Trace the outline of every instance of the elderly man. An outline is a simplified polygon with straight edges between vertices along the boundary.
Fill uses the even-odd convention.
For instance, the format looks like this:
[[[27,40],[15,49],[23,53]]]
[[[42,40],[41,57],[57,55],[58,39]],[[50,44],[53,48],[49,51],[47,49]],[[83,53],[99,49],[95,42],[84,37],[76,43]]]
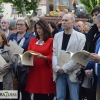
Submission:
[[[85,26],[84,22],[80,21],[79,20],[76,24],[77,28],[78,28],[79,32],[84,33],[84,26]]]
[[[72,15],[68,13],[69,14],[65,14],[62,19],[62,27],[64,31],[57,33],[54,38],[53,47],[53,56],[52,60],[54,73],[54,79],[56,82],[56,84],[57,100],[66,100],[66,83],[68,84],[70,96],[70,100],[79,100],[79,82],[76,78],[76,74],[79,70],[81,66],[73,61],[71,60],[70,62],[66,63],[62,66],[60,66],[58,65],[58,61],[60,54],[61,50],[72,52],[74,53],[74,52],[82,50],[84,46],[85,42],[85,40],[86,40],[84,35],[78,32],[73,29],[73,25],[75,20],[74,16],[72,16]]]
[[[30,33],[34,35],[35,35],[34,27],[36,23],[39,19],[39,18],[35,16],[36,17],[32,17],[30,20],[30,24],[29,33]]]
[[[9,38],[12,33],[9,29],[10,23],[10,21],[8,19],[4,18],[2,18],[1,21],[1,28],[2,30],[5,34],[7,39],[9,39]]]
[[[96,100],[100,100],[100,37],[99,37],[96,43],[95,53],[91,53],[90,56],[92,60],[90,61],[86,67],[86,69],[93,69],[94,73],[93,74],[93,78],[92,82],[93,80],[92,84],[93,82],[92,86],[94,91],[96,90]],[[96,23],[98,28],[99,34],[100,32],[100,14],[98,14],[96,18]],[[87,74],[89,74],[88,72]]]
[[[84,22],[80,21],[79,20],[76,24],[77,27],[79,31],[80,32],[84,34],[86,37],[87,33],[85,31],[85,26]]]

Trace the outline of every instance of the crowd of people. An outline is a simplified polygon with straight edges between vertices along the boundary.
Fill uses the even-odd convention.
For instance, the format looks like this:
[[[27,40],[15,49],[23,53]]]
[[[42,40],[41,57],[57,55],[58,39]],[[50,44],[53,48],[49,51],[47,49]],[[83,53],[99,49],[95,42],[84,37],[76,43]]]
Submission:
[[[100,11],[100,6],[96,6],[92,11],[91,14],[93,19],[93,23],[91,23],[91,26],[87,26],[84,22],[80,21],[76,23],[75,22],[75,17],[71,14],[67,12],[63,11],[61,11],[58,17],[59,17],[59,22],[57,23],[50,21],[48,21],[42,20],[36,17],[32,17],[30,20],[27,18],[19,18],[16,22],[16,30],[10,29],[10,22],[7,18],[3,18],[1,19],[0,40],[0,54],[4,59],[7,63],[2,67],[0,67],[0,90],[18,90],[18,99],[15,100],[20,100],[20,95],[22,98],[22,100],[31,100],[31,96],[33,93],[33,100],[54,100],[54,97],[56,97],[56,100],[85,100],[83,99],[90,100],[100,100],[100,66]],[[90,56],[91,60],[88,62],[87,66],[82,66],[82,65],[71,60],[67,63],[66,63],[62,66],[58,66],[58,61],[61,51],[62,50],[75,53],[75,52],[83,50],[83,49],[89,52],[90,52]],[[36,55],[34,55],[33,60],[34,63],[33,66],[28,66],[22,65],[19,61],[19,59],[15,57],[9,43],[10,40],[14,42],[22,48],[24,49],[23,53],[29,50],[36,52]],[[4,99],[7,100],[14,100],[12,99]],[[80,72],[80,74],[76,73]],[[81,79],[79,78],[77,77],[81,77]]]

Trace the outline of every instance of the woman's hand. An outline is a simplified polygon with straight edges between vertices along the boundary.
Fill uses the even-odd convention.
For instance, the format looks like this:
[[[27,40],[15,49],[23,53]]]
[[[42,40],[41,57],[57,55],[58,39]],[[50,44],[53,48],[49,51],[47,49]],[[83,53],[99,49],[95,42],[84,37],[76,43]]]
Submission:
[[[36,53],[38,54],[36,55],[38,58],[42,58],[44,56],[40,53]]]
[[[98,54],[92,53],[91,52],[90,57],[95,63],[99,63],[100,61],[100,56]]]
[[[37,53],[36,57],[37,56],[39,58],[45,59],[46,61],[47,58],[48,57],[41,54],[42,53]]]

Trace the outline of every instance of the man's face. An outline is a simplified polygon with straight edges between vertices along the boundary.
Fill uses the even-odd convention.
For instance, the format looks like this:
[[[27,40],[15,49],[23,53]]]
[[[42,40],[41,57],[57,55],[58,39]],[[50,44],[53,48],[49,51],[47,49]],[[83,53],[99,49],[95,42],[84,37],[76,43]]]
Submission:
[[[98,29],[99,33],[100,31],[100,21],[98,21],[96,22]]]
[[[96,22],[95,23],[96,16],[100,13],[97,11],[95,12],[94,12],[92,16],[93,20],[94,25]]]
[[[60,12],[58,17],[60,20],[61,22],[63,15],[64,17],[64,12]]]
[[[80,24],[82,23],[77,23],[76,25],[79,31],[82,32],[84,31],[84,25]]]
[[[2,20],[1,23],[1,27],[4,32],[5,30],[9,29],[9,25],[10,26],[8,22],[6,21],[8,20]]]
[[[62,21],[62,27],[64,30],[68,30],[73,27],[73,21],[71,20],[71,16],[70,16],[67,14],[63,16]]]

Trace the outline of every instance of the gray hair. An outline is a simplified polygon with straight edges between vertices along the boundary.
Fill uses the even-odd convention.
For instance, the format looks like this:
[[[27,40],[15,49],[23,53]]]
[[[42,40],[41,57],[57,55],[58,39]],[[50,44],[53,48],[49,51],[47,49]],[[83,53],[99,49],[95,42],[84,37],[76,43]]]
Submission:
[[[34,28],[34,27],[36,23],[39,19],[39,18],[35,16],[36,17],[32,17],[30,20],[30,29]]]
[[[98,14],[95,20],[96,22],[99,21],[100,23],[100,14]]]
[[[29,20],[34,20],[32,21],[36,22],[40,19],[36,16],[34,17],[33,17]]]
[[[7,23],[8,21],[9,26],[10,24],[10,20],[6,18],[2,18],[1,21],[1,23],[4,19]]]

